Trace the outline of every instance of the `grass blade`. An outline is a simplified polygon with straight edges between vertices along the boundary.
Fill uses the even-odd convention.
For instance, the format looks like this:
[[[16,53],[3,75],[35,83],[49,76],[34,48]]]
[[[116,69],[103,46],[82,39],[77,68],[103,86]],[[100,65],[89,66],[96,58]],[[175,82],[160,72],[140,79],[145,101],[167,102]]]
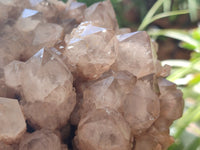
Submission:
[[[197,11],[198,12],[197,8],[198,10],[198,5],[197,0],[188,0],[188,6],[191,20],[191,21],[195,22],[193,21],[196,21],[198,18],[197,14],[198,15]]]
[[[189,10],[176,10],[178,11],[174,11],[161,13],[157,15],[152,18],[150,23],[156,20],[166,17],[177,15],[188,14],[189,12]]]
[[[156,12],[161,6],[165,0],[157,0],[157,1],[149,11],[145,17],[144,18],[141,24],[138,29],[139,30],[144,30],[145,28],[149,23],[153,16]]]
[[[181,30],[175,29],[165,29],[161,30],[157,29],[153,29],[148,31],[149,35],[154,36],[164,36],[168,37],[182,41],[183,41],[192,45],[196,47],[197,51],[199,49],[200,45],[200,43],[196,40],[192,38],[192,37],[188,35],[188,33]]]

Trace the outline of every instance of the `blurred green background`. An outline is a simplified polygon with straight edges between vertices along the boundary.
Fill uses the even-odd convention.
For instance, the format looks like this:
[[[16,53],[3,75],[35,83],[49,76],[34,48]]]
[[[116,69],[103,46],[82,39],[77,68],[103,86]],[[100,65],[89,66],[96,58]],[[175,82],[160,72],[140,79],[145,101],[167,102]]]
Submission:
[[[120,27],[128,27],[132,29],[132,31],[142,30],[146,30],[153,39],[158,42],[159,46],[158,54],[158,58],[162,60],[162,64],[168,64],[172,66],[171,74],[167,79],[177,84],[179,88],[183,91],[183,95],[185,102],[185,107],[183,117],[175,122],[170,129],[170,134],[175,137],[175,143],[168,150],[200,150],[200,0],[111,0],[116,13],[116,14]],[[77,0],[80,2],[84,2],[88,6],[101,0]]]

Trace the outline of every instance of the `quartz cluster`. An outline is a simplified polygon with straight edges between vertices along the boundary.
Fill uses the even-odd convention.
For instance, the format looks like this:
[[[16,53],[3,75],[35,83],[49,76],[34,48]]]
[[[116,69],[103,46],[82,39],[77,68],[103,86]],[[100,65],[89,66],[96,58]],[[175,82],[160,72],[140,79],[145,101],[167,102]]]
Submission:
[[[0,114],[0,150],[112,150],[165,150],[173,143],[173,139],[169,134],[169,128],[173,121],[181,117],[183,110],[182,92],[175,87],[177,86],[164,78],[169,75],[170,67],[166,66],[162,67],[156,57],[157,47],[156,43],[152,41],[145,31],[131,32],[128,28],[119,29],[112,3],[108,0],[96,3],[88,7],[83,3],[74,0],[70,0],[66,3],[55,0],[0,0]]]

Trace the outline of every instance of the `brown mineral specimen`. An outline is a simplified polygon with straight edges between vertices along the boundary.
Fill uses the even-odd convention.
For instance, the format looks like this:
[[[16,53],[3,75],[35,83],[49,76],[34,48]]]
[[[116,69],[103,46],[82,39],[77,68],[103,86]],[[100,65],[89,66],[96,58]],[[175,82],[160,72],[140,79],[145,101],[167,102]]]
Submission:
[[[58,136],[52,132],[48,130],[40,130],[35,132],[31,134],[25,134],[21,141],[19,146],[19,150],[61,150],[61,144],[60,140]]]
[[[131,74],[127,72],[113,72],[109,74],[104,74],[103,77],[93,83],[86,88],[83,92],[83,100],[81,116],[90,111],[93,109],[105,108],[107,107],[111,108],[115,110],[120,110],[125,100],[127,94],[129,94],[131,90],[134,86],[136,82],[136,77]]]
[[[111,0],[107,0],[105,1],[96,3],[92,5],[85,10],[84,16],[84,20],[87,21],[91,21],[95,23],[96,24],[109,29],[118,30],[118,24],[114,10],[110,1]]]
[[[75,139],[75,143],[76,143],[79,150],[127,150],[131,150],[132,144],[131,145],[132,140],[130,128],[120,113],[111,109],[106,108],[104,109],[98,109],[92,112],[82,119],[81,120],[79,124]]]
[[[65,54],[67,57],[68,63],[73,69],[71,70],[80,76],[87,79],[95,79],[99,78],[101,74],[108,70],[109,70],[110,66],[114,63],[117,53],[117,41],[114,35],[115,35],[113,31],[111,30],[96,26],[91,22],[82,22],[78,27],[73,30],[70,36],[65,36],[66,48]]]
[[[72,86],[72,76],[67,67],[64,65],[59,57],[60,52],[53,48],[51,49],[42,49],[32,57],[25,63],[23,74],[21,78],[23,79],[21,84],[22,88],[22,92],[24,97],[24,102],[23,109],[25,113],[26,118],[30,121],[33,126],[37,128],[45,128],[54,129],[60,127],[65,124],[66,124],[72,111],[74,107],[76,102],[75,97],[76,97]]]
[[[152,77],[147,76],[147,77],[142,78],[139,80],[137,80],[136,85],[133,87],[131,92],[127,95],[122,108],[123,114],[125,118],[125,119],[129,124],[131,126],[132,132],[135,135],[143,133],[146,130],[152,125],[159,116],[160,110],[160,103],[157,95],[155,89]]]
[[[69,150],[122,150],[166,150],[174,142],[173,138],[169,135],[169,129],[173,121],[181,117],[183,111],[184,105],[181,91],[177,89],[176,85],[164,79],[170,74],[170,66],[166,65],[162,66],[160,61],[157,60],[158,44],[151,39],[145,31],[131,32],[130,28],[123,28],[119,29],[115,13],[110,0],[96,3],[87,8],[86,4],[72,0],[68,0],[67,3],[57,0],[0,0],[0,150]]]
[[[137,32],[129,33],[121,35],[118,36],[119,46],[119,50],[117,59],[113,67],[114,70],[118,70],[122,71],[124,70],[128,71],[139,78],[153,73],[155,72],[154,60],[152,52],[150,38],[146,32],[144,31],[141,31]]]
[[[15,142],[22,136],[26,129],[26,125],[25,122],[24,117],[21,110],[17,100],[13,99],[3,98],[1,96],[0,101],[0,137],[0,141],[6,142],[7,143],[11,143]]]
[[[163,78],[159,78],[158,81],[158,83],[161,95],[160,94],[159,100],[160,98],[161,109],[160,116],[170,121],[170,120],[172,121],[177,119],[181,117],[183,112],[184,104],[184,102],[182,98],[182,92],[180,90],[176,89],[176,85],[173,83]]]

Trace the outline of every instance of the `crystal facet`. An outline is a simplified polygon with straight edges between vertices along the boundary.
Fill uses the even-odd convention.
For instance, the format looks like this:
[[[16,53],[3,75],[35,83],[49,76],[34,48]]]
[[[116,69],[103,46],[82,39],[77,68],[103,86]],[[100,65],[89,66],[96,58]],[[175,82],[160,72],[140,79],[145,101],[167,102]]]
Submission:
[[[68,62],[73,69],[71,70],[80,76],[87,79],[97,79],[103,73],[108,70],[109,70],[110,66],[114,63],[117,53],[117,42],[113,31],[95,25],[91,22],[83,22],[85,23],[81,23],[78,27],[73,30],[70,36],[65,37],[65,41],[67,46],[66,49],[65,53],[67,57],[68,61]]]
[[[104,108],[106,109],[98,109],[92,112],[80,121],[78,128],[77,135],[75,139],[79,149],[82,150],[131,150],[131,145],[132,137],[131,139],[130,129],[128,125],[121,115],[117,112],[112,110],[113,109]]]
[[[7,143],[12,143],[19,139],[22,136],[26,129],[26,126],[23,114],[17,100],[13,99],[3,98],[1,96],[0,101],[0,137],[0,141],[3,141]]]
[[[152,54],[150,38],[147,34],[147,33],[143,31],[138,31],[140,32],[136,32],[119,35],[116,37],[118,37],[119,45],[119,53],[116,61],[114,65],[113,64],[113,69],[116,70],[122,71],[124,70],[128,71],[139,78],[153,73],[155,72],[154,59]]]

